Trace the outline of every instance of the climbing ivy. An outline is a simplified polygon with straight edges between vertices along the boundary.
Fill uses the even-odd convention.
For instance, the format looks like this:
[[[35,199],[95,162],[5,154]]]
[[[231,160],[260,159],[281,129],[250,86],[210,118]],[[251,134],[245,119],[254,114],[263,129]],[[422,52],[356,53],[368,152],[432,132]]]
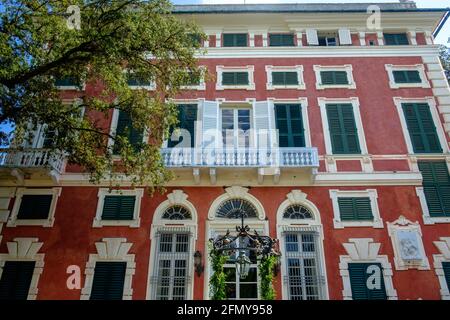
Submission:
[[[277,256],[273,255],[269,255],[262,258],[259,265],[259,272],[261,283],[260,282],[261,295],[262,300],[274,300],[276,293],[273,287],[274,270],[278,260]]]
[[[226,276],[224,270],[224,265],[229,258],[228,256],[223,254],[223,253],[213,249],[210,247],[209,254],[211,262],[213,273],[210,279],[210,284],[209,282],[211,297],[212,300],[226,300],[226,282],[225,284]]]

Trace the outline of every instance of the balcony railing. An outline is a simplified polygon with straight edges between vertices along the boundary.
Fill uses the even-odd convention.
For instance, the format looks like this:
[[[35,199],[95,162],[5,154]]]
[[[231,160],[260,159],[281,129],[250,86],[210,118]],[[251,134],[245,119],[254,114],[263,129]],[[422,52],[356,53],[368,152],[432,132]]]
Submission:
[[[319,167],[317,148],[283,148],[261,149],[248,148],[238,149],[214,148],[164,148],[162,152],[163,161],[165,166],[174,168],[179,167]]]
[[[56,155],[52,153],[47,149],[26,149],[22,150],[12,149],[0,149],[0,167],[17,168],[23,168],[21,169],[30,168],[48,168],[56,171],[59,173],[61,173],[64,161],[63,155]]]

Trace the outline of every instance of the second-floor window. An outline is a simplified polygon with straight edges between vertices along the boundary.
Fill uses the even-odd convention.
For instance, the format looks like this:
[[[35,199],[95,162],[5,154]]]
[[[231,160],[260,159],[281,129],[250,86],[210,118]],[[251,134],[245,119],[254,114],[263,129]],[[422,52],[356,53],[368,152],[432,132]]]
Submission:
[[[284,71],[276,71],[272,72],[272,85],[278,85],[285,86],[294,85],[298,85],[299,81],[298,80],[298,75],[297,71],[288,71],[290,72]]]
[[[347,75],[347,71],[321,71],[320,74],[321,80],[321,84],[324,85],[348,85],[349,83],[348,77]]]
[[[329,131],[333,154],[361,154],[359,143],[358,133],[353,110],[352,104],[326,104],[326,112],[328,120]]]
[[[427,103],[402,103],[402,107],[410,138],[414,153],[441,153],[443,152],[432,116],[431,114],[430,107]]]
[[[244,108],[221,108],[221,124],[222,138],[223,146],[227,148],[246,148],[250,147],[250,137],[251,117],[251,113],[250,109]]]
[[[226,47],[245,47],[249,44],[247,44],[248,37],[246,33],[231,33],[229,34],[223,34],[223,46]]]
[[[409,42],[408,37],[406,33],[384,33],[385,44],[388,45],[409,45]]]
[[[400,70],[396,71],[393,71],[393,75],[395,83],[405,84],[406,83],[422,83],[422,80],[419,71],[415,70]]]
[[[305,147],[305,141],[304,128],[301,109],[303,107],[299,104],[275,104],[275,111],[276,123],[278,132],[279,140],[279,147]]]
[[[173,127],[170,131],[168,142],[168,147],[171,148],[178,146],[180,147],[193,148],[195,147],[195,123],[197,120],[197,111],[198,109],[196,104],[179,104],[178,107],[178,124],[175,130]]]
[[[92,285],[92,290],[90,296],[90,300],[122,300],[124,288],[126,271],[127,266],[127,262],[114,262],[107,261],[103,262],[96,262],[94,271],[94,275]]]
[[[222,75],[222,85],[226,86],[229,85],[231,86],[236,85],[248,85],[249,83],[249,79],[248,72],[223,72]]]
[[[269,34],[269,46],[293,46],[295,45],[294,40],[294,35],[292,34]]]
[[[423,189],[430,217],[450,217],[450,178],[446,162],[444,161],[419,161],[418,165],[423,177]]]
[[[123,111],[119,111],[119,114],[117,122],[116,132],[116,136],[126,137],[131,145],[137,150],[139,149],[143,142],[143,131],[138,129],[134,128],[132,124],[132,120],[129,114]],[[119,154],[119,146],[116,142],[113,149],[113,154]]]

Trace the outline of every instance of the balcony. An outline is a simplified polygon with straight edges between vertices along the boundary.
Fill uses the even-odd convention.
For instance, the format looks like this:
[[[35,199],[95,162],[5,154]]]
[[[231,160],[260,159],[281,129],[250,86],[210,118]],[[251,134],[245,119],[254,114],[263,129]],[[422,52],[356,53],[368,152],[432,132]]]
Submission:
[[[0,168],[3,171],[9,171],[11,175],[15,176],[18,180],[23,182],[24,178],[33,174],[38,173],[46,172],[48,177],[52,178],[53,180],[57,179],[63,170],[64,160],[63,155],[57,155],[53,154],[47,149],[38,149],[34,148],[32,149],[25,149],[21,150],[15,149],[0,149]]]
[[[237,149],[215,148],[166,148],[161,150],[164,165],[168,168],[175,169],[193,169],[196,182],[199,182],[200,176],[200,169],[209,168],[209,172],[212,184],[216,182],[216,169],[258,169],[258,182],[261,183],[265,175],[270,175],[274,176],[274,182],[277,182],[281,169],[286,170],[291,169],[305,169],[310,175],[315,173],[319,165],[318,154],[317,148],[281,148],[263,149],[249,148]]]

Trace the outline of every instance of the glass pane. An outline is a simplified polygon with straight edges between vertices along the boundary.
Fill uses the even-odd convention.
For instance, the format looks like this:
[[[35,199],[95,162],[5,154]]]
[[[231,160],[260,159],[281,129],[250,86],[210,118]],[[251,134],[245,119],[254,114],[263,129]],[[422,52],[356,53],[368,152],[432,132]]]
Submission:
[[[240,298],[243,299],[256,299],[258,298],[257,293],[257,284],[241,284],[239,288],[240,290]]]
[[[171,234],[161,234],[160,241],[160,252],[171,252],[172,250],[172,243],[173,235]]]
[[[228,283],[225,288],[226,292],[226,297],[229,299],[235,299],[236,297],[236,284],[232,283]]]
[[[236,280],[236,271],[235,267],[225,267],[224,269],[225,277],[225,281],[228,282],[235,282]]]
[[[250,268],[249,272],[246,278],[242,279],[240,279],[240,282],[257,282],[257,269],[256,267],[254,268]]]

